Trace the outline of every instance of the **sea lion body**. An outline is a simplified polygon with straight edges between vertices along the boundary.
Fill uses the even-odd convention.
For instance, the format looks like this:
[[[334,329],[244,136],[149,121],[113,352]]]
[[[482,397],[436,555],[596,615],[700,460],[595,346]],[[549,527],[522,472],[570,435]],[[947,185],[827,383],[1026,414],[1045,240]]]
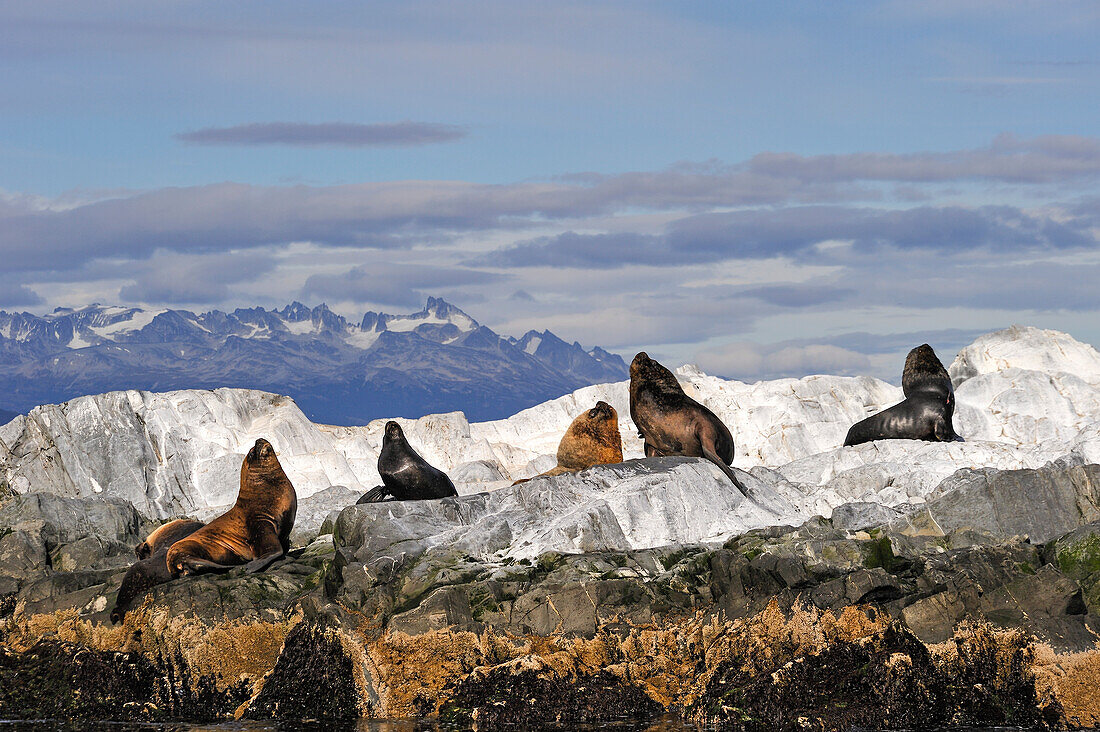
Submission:
[[[594,407],[586,411],[573,420],[559,444],[557,452],[558,467],[568,471],[578,471],[601,464],[619,463],[623,461],[622,442],[618,424],[618,414],[611,405],[603,401],[598,401]]]
[[[297,508],[296,491],[280,465],[271,443],[259,438],[242,463],[239,495],[233,507],[190,536],[172,545],[167,553],[167,563],[173,577],[182,575],[224,570],[246,563],[250,572],[260,572],[287,552]]]
[[[644,450],[647,457],[680,455],[705,458],[716,464],[742,493],[748,494],[729,465],[734,457],[734,443],[730,431],[711,410],[685,394],[672,372],[651,358],[644,352],[639,352],[630,365],[630,414],[644,441]]]
[[[113,623],[121,622],[126,614],[132,607],[134,600],[144,595],[154,586],[170,581],[172,577],[167,565],[166,556],[169,549],[174,543],[189,536],[205,525],[200,521],[181,519],[165,524],[155,530],[140,544],[135,548],[135,552],[140,559],[132,565],[124,576],[117,594],[116,602],[110,616]]]
[[[548,477],[583,470],[597,465],[623,462],[622,441],[619,430],[617,412],[608,402],[598,401],[592,409],[587,410],[573,420],[559,444],[557,452],[557,466],[534,477]],[[531,477],[515,481],[513,485],[527,482]]]
[[[175,542],[185,537],[203,525],[202,523],[191,519],[177,519],[164,524],[158,527],[152,532],[139,544],[135,548],[135,554],[140,559],[144,559],[156,554],[165,552]]]
[[[457,495],[457,491],[447,474],[431,465],[418,454],[409,444],[400,425],[394,421],[388,421],[385,427],[382,450],[379,455],[377,468],[384,484],[365,493],[356,503],[366,503],[382,501],[390,496],[397,501],[434,499]]]
[[[945,403],[943,397],[934,392],[916,392],[902,402],[857,423],[851,427],[844,442],[845,447],[882,439],[904,439],[934,441],[953,441],[958,439],[952,425],[953,403]]]

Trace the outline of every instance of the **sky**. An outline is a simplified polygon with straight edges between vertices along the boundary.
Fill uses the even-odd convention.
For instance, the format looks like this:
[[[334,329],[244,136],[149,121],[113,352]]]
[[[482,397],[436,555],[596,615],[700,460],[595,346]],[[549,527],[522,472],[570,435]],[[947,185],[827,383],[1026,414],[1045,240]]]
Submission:
[[[945,362],[979,334],[1015,323],[1062,330],[1100,346],[1100,3],[944,0],[861,3],[780,2],[324,2],[0,2],[0,308],[40,313],[95,303],[202,309],[323,303],[357,320],[365,311],[412,312],[430,295],[441,296],[500,333],[518,335],[533,328],[630,356],[641,348],[669,363],[697,362],[707,372],[748,380],[815,373],[870,374],[897,381],[906,350],[929,341]]]

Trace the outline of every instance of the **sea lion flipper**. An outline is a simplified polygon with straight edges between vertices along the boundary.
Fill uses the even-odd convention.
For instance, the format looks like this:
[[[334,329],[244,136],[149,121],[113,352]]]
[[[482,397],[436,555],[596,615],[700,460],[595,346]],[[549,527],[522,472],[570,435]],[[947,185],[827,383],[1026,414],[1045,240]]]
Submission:
[[[702,449],[704,457],[718,466],[727,476],[738,490],[747,498],[748,494],[747,490],[741,483],[732,469],[727,465],[709,448],[703,444]]]
[[[285,553],[281,548],[249,562],[245,566],[246,573],[253,574],[261,572],[265,570],[278,560],[285,556]]]
[[[371,503],[384,501],[389,492],[387,488],[384,486],[377,486],[369,490],[358,499],[357,504]]]
[[[179,558],[177,562],[184,569],[180,574],[189,575],[194,575],[206,573],[218,573],[228,571],[239,565],[227,565],[196,557],[190,556]]]

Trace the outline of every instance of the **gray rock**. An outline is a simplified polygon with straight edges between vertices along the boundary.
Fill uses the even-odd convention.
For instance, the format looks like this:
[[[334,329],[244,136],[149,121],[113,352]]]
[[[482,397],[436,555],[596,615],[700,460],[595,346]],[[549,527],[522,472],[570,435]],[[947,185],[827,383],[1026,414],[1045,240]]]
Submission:
[[[890,528],[902,534],[918,536],[946,536],[958,530],[968,529],[1004,539],[1014,536],[1026,536],[1034,543],[1044,543],[1057,538],[1086,523],[1100,520],[1100,465],[1079,466],[1002,471],[985,470],[950,478],[952,485],[948,490],[907,516],[890,523]]]
[[[327,518],[334,513],[354,504],[363,493],[343,486],[332,486],[303,499],[299,499],[294,528],[291,537],[292,544],[298,546],[308,544],[318,536]]]
[[[867,502],[853,502],[839,505],[833,509],[831,520],[834,528],[847,531],[857,531],[885,524],[896,519],[904,513],[900,510],[879,504]]]

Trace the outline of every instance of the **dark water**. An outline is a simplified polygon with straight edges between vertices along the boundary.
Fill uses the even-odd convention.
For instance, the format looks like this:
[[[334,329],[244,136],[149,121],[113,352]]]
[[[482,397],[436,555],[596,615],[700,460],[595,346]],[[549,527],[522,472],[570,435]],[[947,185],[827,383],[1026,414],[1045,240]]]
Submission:
[[[268,722],[232,722],[213,724],[197,724],[177,723],[149,724],[122,722],[71,722],[56,720],[0,720],[0,732],[75,732],[79,731],[100,732],[289,732],[299,730],[306,732],[332,732],[335,728],[330,724],[323,723],[284,725]],[[630,723],[594,725],[572,725],[540,729],[580,730],[605,730],[617,732],[704,732],[706,730],[673,717],[645,723]],[[355,727],[341,728],[341,732],[456,732],[469,728],[426,721],[406,720],[361,720]],[[922,732],[1039,732],[1039,728],[1003,727],[954,727]],[[857,728],[851,732],[876,732]]]

